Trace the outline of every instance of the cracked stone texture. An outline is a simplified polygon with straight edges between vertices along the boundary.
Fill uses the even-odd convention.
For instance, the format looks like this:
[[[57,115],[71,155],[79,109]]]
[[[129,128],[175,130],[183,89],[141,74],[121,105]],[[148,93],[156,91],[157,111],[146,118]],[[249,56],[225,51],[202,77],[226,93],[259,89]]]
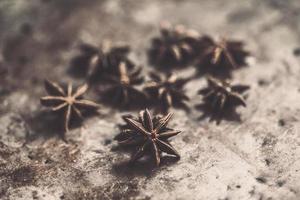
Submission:
[[[1,78],[0,115],[0,199],[6,200],[33,199],[68,199],[202,199],[207,200],[228,199],[293,200],[300,199],[300,135],[299,131],[300,107],[299,79],[300,75],[299,58],[292,52],[299,47],[300,33],[300,4],[298,0],[224,0],[220,1],[214,0],[97,0],[0,0],[0,46],[2,53],[2,65],[8,67],[8,76]],[[118,150],[116,143],[111,139],[118,133],[117,124],[122,122],[121,115],[125,113],[134,113],[138,111],[120,111],[107,106],[102,109],[99,115],[86,120],[83,127],[74,129],[66,135],[67,143],[63,141],[55,128],[55,122],[39,104],[39,97],[44,95],[43,82],[44,78],[82,83],[84,79],[76,79],[68,73],[70,60],[78,53],[76,46],[82,42],[98,44],[105,39],[128,43],[132,46],[132,59],[144,66],[144,72],[152,69],[147,62],[146,51],[150,43],[150,39],[158,34],[158,23],[164,19],[176,24],[183,24],[215,37],[222,36],[245,40],[255,59],[250,60],[250,66],[234,72],[233,81],[251,85],[251,89],[248,93],[247,108],[238,108],[242,121],[223,121],[219,126],[206,120],[198,121],[201,112],[193,108],[201,99],[195,92],[206,84],[204,78],[196,78],[186,85],[187,94],[192,98],[189,105],[192,109],[188,114],[182,110],[172,110],[175,116],[169,125],[184,132],[171,141],[183,157],[176,163],[167,158],[163,159],[161,167],[154,169],[142,162],[133,167],[126,165],[130,155]],[[177,72],[186,77],[195,69],[191,67]],[[90,92],[87,97],[96,98],[94,93]]]

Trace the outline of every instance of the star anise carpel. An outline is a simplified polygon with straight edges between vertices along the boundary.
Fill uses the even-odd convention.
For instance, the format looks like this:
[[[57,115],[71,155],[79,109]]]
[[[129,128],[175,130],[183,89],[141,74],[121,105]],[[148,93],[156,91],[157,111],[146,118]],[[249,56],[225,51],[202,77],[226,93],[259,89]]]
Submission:
[[[118,72],[115,74],[110,75],[106,75],[105,80],[107,81],[108,87],[104,92],[105,99],[110,101],[108,102],[119,103],[122,105],[129,105],[134,100],[145,100],[146,96],[143,92],[137,89],[136,86],[140,85],[143,81],[144,79],[141,75],[141,68],[137,68],[131,69],[128,68],[126,63],[124,62],[120,62],[118,68]]]
[[[250,52],[244,49],[244,44],[242,41],[228,40],[224,39],[226,38],[221,38],[219,42],[214,41],[211,37],[207,36],[203,36],[199,41],[199,45],[201,48],[197,63],[199,70],[209,73],[216,74],[224,72],[230,74],[231,71],[247,65],[246,61],[246,57],[250,55]]]
[[[65,89],[57,83],[45,79],[45,88],[49,96],[40,97],[41,104],[47,107],[51,107],[51,110],[56,112],[61,111],[64,115],[64,128],[67,133],[70,127],[70,123],[73,118],[76,117],[83,119],[83,111],[92,110],[96,110],[99,108],[99,104],[89,100],[84,99],[83,96],[86,92],[89,86],[86,84],[83,85],[74,90],[71,83],[68,84],[67,89]]]
[[[169,22],[162,22],[160,27],[161,37],[157,37],[152,40],[152,45],[149,51],[150,61],[154,64],[162,66],[174,66],[183,65],[191,61],[191,58],[196,55],[197,51],[196,49],[199,38],[199,34],[195,30],[187,29],[183,25],[178,25],[173,27]]]
[[[152,72],[150,75],[152,81],[146,83],[144,90],[148,95],[156,103],[160,104],[160,106],[162,106],[164,112],[168,111],[169,108],[175,106],[175,107],[179,107],[186,108],[187,107],[185,102],[189,100],[189,97],[185,94],[184,87],[186,83],[191,79],[187,78],[179,78],[175,73],[167,75],[168,76],[163,76],[157,73]]]
[[[210,76],[207,79],[208,85],[207,87],[198,91],[199,94],[203,96],[203,103],[209,107],[212,112],[212,116],[220,118],[226,111],[232,111],[235,107],[239,106],[243,106],[246,107],[246,103],[242,94],[250,88],[249,86],[245,85],[238,84],[236,85],[232,85],[229,81],[225,80],[221,80]]]
[[[137,151],[132,155],[131,159],[131,163],[135,162],[147,154],[154,157],[155,162],[156,166],[159,166],[163,152],[170,155],[180,158],[179,154],[169,142],[169,138],[175,136],[181,132],[168,127],[168,124],[173,114],[170,113],[162,117],[152,117],[148,109],[145,109],[139,113],[139,117],[137,119],[131,116],[125,116],[123,119],[125,120],[126,124],[122,129],[120,134],[116,138],[121,145],[132,145],[137,147]]]

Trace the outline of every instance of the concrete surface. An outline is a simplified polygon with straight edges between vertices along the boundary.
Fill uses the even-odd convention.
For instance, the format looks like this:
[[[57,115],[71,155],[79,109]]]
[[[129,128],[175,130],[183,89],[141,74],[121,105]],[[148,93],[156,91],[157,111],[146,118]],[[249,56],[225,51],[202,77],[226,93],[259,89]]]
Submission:
[[[0,113],[0,200],[45,199],[49,200],[64,199],[70,200],[85,199],[177,199],[229,200],[242,199],[273,200],[300,200],[300,135],[299,131],[300,107],[300,70],[299,65],[300,57],[294,56],[293,51],[300,46],[300,2],[296,0],[185,0],[30,0],[0,0],[0,44],[3,55],[3,62],[9,69],[8,77],[1,79]],[[203,33],[245,40],[255,59],[250,60],[250,66],[235,72],[233,81],[251,85],[251,89],[248,93],[247,108],[238,108],[242,122],[224,120],[219,126],[206,120],[199,121],[200,112],[193,107],[202,100],[195,91],[205,85],[205,80],[201,78],[193,79],[186,87],[187,93],[191,98],[191,112],[187,113],[182,110],[174,110],[174,118],[170,125],[176,129],[181,129],[183,133],[171,141],[183,157],[177,163],[165,158],[160,169],[150,169],[146,163],[140,163],[133,167],[126,166],[129,155],[119,150],[112,138],[118,133],[117,124],[122,122],[121,113],[136,113],[136,111],[119,111],[107,106],[100,111],[100,115],[88,119],[83,127],[74,129],[66,135],[67,143],[63,141],[55,128],[55,122],[39,104],[39,97],[45,94],[43,87],[44,78],[60,81],[72,80],[81,83],[83,79],[74,79],[68,72],[70,60],[77,52],[76,45],[83,41],[98,44],[104,39],[130,43],[133,49],[132,58],[147,70],[152,69],[147,63],[146,49],[150,46],[149,39],[158,34],[158,22],[164,19],[169,20],[173,23],[182,23]],[[193,67],[179,72],[184,76],[193,73]],[[90,91],[89,98],[97,98]]]

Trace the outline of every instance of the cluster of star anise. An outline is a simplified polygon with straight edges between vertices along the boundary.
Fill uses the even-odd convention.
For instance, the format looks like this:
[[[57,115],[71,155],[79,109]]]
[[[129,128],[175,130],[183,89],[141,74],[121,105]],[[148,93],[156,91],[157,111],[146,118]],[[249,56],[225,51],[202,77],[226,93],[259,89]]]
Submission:
[[[95,84],[95,80],[101,80],[100,84],[97,83],[97,90],[100,95],[101,100],[104,102],[113,103],[114,105],[118,105],[122,107],[129,107],[133,105],[135,106],[156,105],[161,108],[162,112],[167,112],[169,108],[173,106],[180,107],[186,107],[184,101],[188,101],[188,97],[185,94],[183,88],[185,84],[189,79],[185,79],[179,78],[174,74],[164,77],[164,75],[157,73],[150,73],[151,82],[144,84],[144,78],[141,74],[141,67],[135,67],[135,64],[127,57],[131,49],[127,46],[111,46],[111,43],[106,42],[105,41],[99,50],[91,45],[83,45],[80,47],[81,51],[80,57],[85,59],[85,72],[87,76],[87,82],[93,85]],[[188,50],[188,44],[193,44],[191,38],[186,40],[182,47],[183,49]],[[178,31],[180,32],[180,27],[177,27]]]
[[[199,74],[204,74],[209,75],[208,80],[208,86],[199,92],[203,97],[203,101],[201,105],[202,110],[213,119],[217,119],[218,123],[225,113],[234,112],[234,108],[240,105],[246,106],[242,94],[249,87],[240,85],[236,86],[232,86],[226,78],[230,78],[232,71],[247,65],[246,59],[250,54],[244,47],[244,43],[241,41],[221,39],[217,42],[211,37],[206,35],[202,36],[194,31],[191,31],[182,26],[177,26],[173,27],[168,23],[163,23],[161,27],[161,37],[154,38],[149,52],[152,63],[159,67],[165,67],[182,66],[186,64],[191,64],[197,67]],[[179,99],[180,104],[189,99],[183,94],[181,89],[173,87],[181,84],[169,84],[173,78],[168,78],[162,83],[162,79],[158,76],[151,74],[151,78],[159,83],[151,83],[146,87],[146,91],[149,91],[152,96],[156,96],[164,107],[174,104]],[[184,81],[178,81],[184,84]],[[165,88],[160,88],[161,85]]]
[[[118,45],[112,46],[111,41],[104,41],[100,48],[90,45],[85,44],[80,46],[81,53],[76,59],[80,58],[84,61],[79,67],[85,66],[85,73],[87,78],[87,82],[91,85],[96,85],[100,97],[103,101],[111,104],[123,106],[127,106],[132,103],[138,101],[145,101],[146,97],[145,93],[136,88],[143,83],[144,78],[141,75],[141,67],[136,67],[134,63],[127,57],[130,52],[130,47],[127,45]],[[96,84],[100,82],[102,84]]]
[[[172,27],[170,23],[164,22],[161,26],[160,33],[161,31],[161,37],[157,37],[152,40],[152,44],[149,53],[150,61],[161,69],[165,69],[176,66],[182,66],[187,64],[191,64],[195,65],[201,74],[209,74],[222,77],[230,77],[233,70],[247,65],[246,61],[246,57],[250,55],[248,51],[244,49],[244,44],[242,41],[228,40],[222,37],[220,41],[215,41],[211,36],[201,36],[197,31],[188,29],[183,26],[176,26]]]
[[[182,78],[171,72],[165,73],[152,71],[148,74],[150,79],[147,83],[141,72],[142,68],[135,65],[128,57],[130,50],[129,46],[113,46],[108,42],[104,42],[100,48],[90,45],[80,45],[81,54],[72,63],[73,67],[77,68],[85,75],[87,83],[74,90],[71,83],[65,87],[50,81],[45,81],[45,88],[49,96],[41,97],[41,103],[57,113],[61,113],[64,118],[63,122],[66,133],[76,118],[82,119],[86,112],[100,108],[98,104],[83,98],[84,93],[92,86],[96,85],[102,100],[124,106],[141,103],[144,108],[153,105],[158,105],[160,112],[167,115],[152,117],[148,109],[142,110],[137,118],[131,115],[122,116],[126,125],[120,125],[121,132],[115,138],[119,144],[134,147],[135,151],[130,162],[134,162],[144,157],[149,156],[153,158],[156,165],[160,164],[163,153],[169,154],[179,158],[179,154],[170,143],[169,139],[181,132],[168,127],[168,123],[172,116],[168,111],[170,107],[176,107],[187,108],[188,97],[185,92],[184,87],[191,78]],[[243,43],[239,41],[228,41],[223,39],[218,42],[207,36],[202,36],[193,30],[189,30],[182,26],[171,27],[170,23],[164,22],[161,26],[161,37],[154,38],[149,53],[152,63],[166,69],[173,66],[181,66],[192,63],[196,65],[200,72],[216,75],[229,76],[232,70],[246,65],[245,59],[249,54],[243,47]],[[243,94],[250,87],[245,85],[232,85],[229,80],[216,78],[212,76],[207,76],[207,88],[200,89],[198,93],[203,97],[200,107],[204,110],[204,115],[208,115],[219,122],[227,112],[235,111],[236,106],[246,106]]]

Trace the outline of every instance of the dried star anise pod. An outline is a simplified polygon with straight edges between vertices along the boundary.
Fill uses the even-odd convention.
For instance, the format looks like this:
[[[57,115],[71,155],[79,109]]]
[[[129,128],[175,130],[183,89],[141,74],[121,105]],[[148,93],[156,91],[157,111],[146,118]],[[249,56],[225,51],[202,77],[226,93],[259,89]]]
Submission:
[[[250,52],[244,49],[244,43],[241,41],[227,40],[223,38],[218,42],[215,42],[212,38],[208,36],[203,36],[199,42],[199,46],[201,46],[200,54],[198,58],[198,62],[197,64],[201,72],[209,73],[217,75],[221,75],[230,76],[231,71],[233,70],[247,65],[246,61],[246,57],[250,55]]]
[[[89,81],[98,81],[103,79],[106,74],[113,74],[118,72],[118,67],[121,62],[125,62],[128,68],[133,68],[134,64],[129,60],[128,55],[130,51],[130,47],[128,45],[124,45],[112,46],[111,41],[104,41],[99,48],[88,44],[82,44],[80,47],[81,55],[77,58],[79,61],[77,65],[80,68],[84,67],[83,72],[88,77]]]
[[[176,66],[183,65],[189,62],[196,54],[197,50],[196,51],[198,41],[200,37],[198,33],[194,30],[187,29],[181,25],[174,26],[173,28],[169,22],[163,22],[160,27],[161,37],[157,37],[152,40],[152,45],[149,51],[150,61],[154,64],[161,66]]]
[[[232,85],[229,81],[217,79],[212,77],[208,77],[207,79],[208,83],[207,87],[198,91],[198,95],[199,94],[203,96],[203,101],[204,105],[208,106],[210,111],[212,111],[211,116],[212,114],[212,118],[217,118],[215,119],[220,120],[225,112],[227,111],[231,111],[236,107],[240,105],[246,107],[246,103],[242,95],[241,94],[248,90],[250,87],[246,85]]]
[[[46,80],[45,83],[45,88],[48,94],[48,96],[41,97],[41,104],[47,107],[51,107],[51,111],[62,111],[64,114],[64,128],[67,133],[69,131],[70,123],[73,117],[78,117],[81,119],[83,119],[82,111],[95,110],[99,108],[99,105],[89,100],[83,99],[83,94],[87,91],[88,87],[86,83],[74,91],[71,83],[69,83],[66,90],[62,87],[56,83]]]
[[[144,79],[141,75],[141,68],[137,68],[129,71],[125,62],[121,62],[118,67],[118,73],[114,75],[106,75],[106,79],[109,86],[104,92],[104,98],[110,102],[115,103],[119,103],[124,106],[128,105],[132,102],[130,101],[139,100],[144,100],[147,98],[145,94],[141,91],[134,87],[140,84],[144,81]]]
[[[167,76],[162,76],[156,73],[150,73],[150,78],[151,76],[152,81],[146,84],[145,88],[145,92],[155,101],[159,103],[162,107],[164,112],[168,111],[169,108],[173,106],[186,108],[187,107],[185,103],[185,101],[189,101],[189,97],[185,94],[184,88],[183,90],[184,85],[190,80],[187,78],[178,78],[176,74],[171,74]]]
[[[131,162],[134,162],[141,158],[146,154],[150,154],[154,158],[156,166],[159,166],[162,155],[162,152],[175,156],[180,159],[180,156],[173,146],[169,143],[168,139],[180,133],[182,131],[175,130],[167,127],[169,121],[170,121],[172,114],[170,113],[162,117],[152,117],[147,108],[139,113],[138,120],[132,116],[124,116],[123,118],[126,123],[121,130],[121,133],[115,138],[119,143],[121,145],[132,145],[138,147],[136,152],[131,156]]]

